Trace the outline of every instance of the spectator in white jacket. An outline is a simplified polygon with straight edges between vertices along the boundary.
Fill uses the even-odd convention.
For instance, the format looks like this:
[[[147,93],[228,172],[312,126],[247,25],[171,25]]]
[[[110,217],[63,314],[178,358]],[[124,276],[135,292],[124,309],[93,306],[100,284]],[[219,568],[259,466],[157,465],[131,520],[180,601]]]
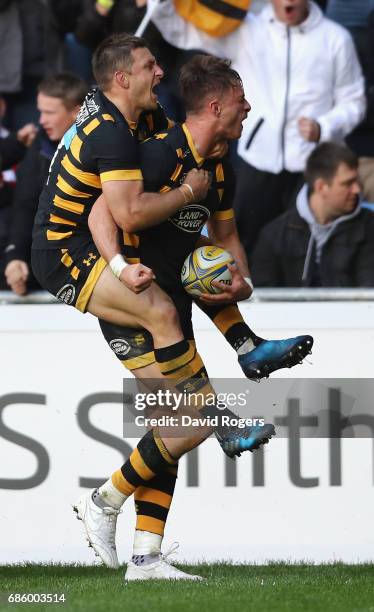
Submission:
[[[365,113],[364,81],[351,36],[344,28],[326,18],[316,3],[306,0],[274,0],[257,15],[250,13],[239,28],[224,38],[212,38],[176,14],[172,0],[165,0],[155,12],[154,21],[168,42],[184,49],[199,49],[231,59],[235,68],[242,76],[246,95],[253,108],[244,124],[243,132],[238,146],[237,185],[235,204],[240,237],[249,258],[261,227],[286,209],[294,193],[300,186],[307,157],[318,142],[330,140],[340,141],[360,123]]]

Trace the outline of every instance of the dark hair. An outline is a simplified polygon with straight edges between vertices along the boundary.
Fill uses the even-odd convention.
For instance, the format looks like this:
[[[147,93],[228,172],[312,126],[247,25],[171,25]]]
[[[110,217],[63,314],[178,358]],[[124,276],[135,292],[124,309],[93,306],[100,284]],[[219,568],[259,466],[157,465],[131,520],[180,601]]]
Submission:
[[[60,98],[67,110],[70,110],[77,106],[82,104],[87,93],[88,89],[87,85],[84,80],[73,74],[68,72],[61,72],[48,76],[42,80],[38,86],[38,92],[51,97]]]
[[[304,176],[310,192],[313,191],[315,182],[318,178],[322,178],[328,183],[332,181],[341,163],[345,164],[352,169],[358,167],[358,159],[355,153],[345,146],[331,142],[326,142],[317,146],[309,156],[304,173]]]
[[[138,37],[122,33],[118,33],[109,36],[98,46],[93,56],[92,63],[93,72],[98,88],[104,91],[109,87],[114,74],[118,70],[125,69],[130,70],[133,62],[132,51],[138,48],[145,48],[149,49],[149,44],[145,39]]]
[[[202,107],[206,96],[213,94],[220,96],[233,87],[241,86],[242,82],[238,73],[231,68],[231,63],[229,60],[221,59],[211,55],[198,54],[181,67],[179,81],[180,93],[185,107],[186,113],[194,113],[199,111]]]

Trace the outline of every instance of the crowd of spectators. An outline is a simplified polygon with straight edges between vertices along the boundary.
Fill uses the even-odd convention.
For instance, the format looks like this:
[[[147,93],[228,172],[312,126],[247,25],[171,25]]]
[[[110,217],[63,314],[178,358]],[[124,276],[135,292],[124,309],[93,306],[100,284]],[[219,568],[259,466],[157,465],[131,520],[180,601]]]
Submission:
[[[196,0],[183,4],[178,0],[162,0],[143,34],[151,43],[166,73],[158,95],[170,118],[183,121],[183,102],[178,96],[177,78],[180,66],[194,51],[208,52],[231,59],[242,78],[247,98],[252,107],[237,147],[230,152],[237,177],[237,187],[234,205],[241,239],[245,247],[256,286],[279,287],[374,287],[374,188],[374,0],[252,0],[200,3]],[[37,288],[29,264],[32,225],[40,192],[60,138],[72,123],[87,90],[92,86],[91,57],[96,46],[111,32],[135,33],[147,11],[147,0],[0,0],[0,289],[10,289],[21,296]]]

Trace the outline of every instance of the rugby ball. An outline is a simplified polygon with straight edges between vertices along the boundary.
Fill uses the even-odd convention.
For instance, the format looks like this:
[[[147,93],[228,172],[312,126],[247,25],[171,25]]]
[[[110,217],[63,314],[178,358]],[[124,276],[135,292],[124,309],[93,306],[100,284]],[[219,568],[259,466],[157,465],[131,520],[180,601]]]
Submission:
[[[212,281],[222,281],[230,286],[232,279],[231,273],[227,266],[228,263],[234,264],[234,261],[230,253],[219,247],[213,246],[204,246],[196,249],[187,257],[183,265],[181,276],[181,281],[184,288],[191,296],[199,296],[203,293],[207,293],[216,294],[221,293],[220,289],[212,285]]]

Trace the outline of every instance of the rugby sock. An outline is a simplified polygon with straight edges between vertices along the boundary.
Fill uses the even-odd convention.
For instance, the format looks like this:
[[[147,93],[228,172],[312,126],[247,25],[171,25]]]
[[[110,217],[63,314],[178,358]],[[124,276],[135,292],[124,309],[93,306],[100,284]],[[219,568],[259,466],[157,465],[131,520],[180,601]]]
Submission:
[[[97,495],[93,494],[92,498],[95,504],[101,507],[110,506],[114,508],[119,510],[122,506],[124,502],[127,498],[127,496],[120,492],[114,485],[111,478],[110,478],[101,486],[97,490]]]
[[[118,470],[112,474],[111,481],[116,490],[120,492],[124,497],[123,501],[132,494],[137,488],[153,478],[160,472],[178,463],[171,456],[160,438],[155,436],[153,430],[146,433],[131,454],[127,462]]]
[[[239,355],[247,353],[253,350],[263,339],[258,337],[249,327],[244,320],[237,305],[221,306],[209,306],[199,303],[199,307],[205,312],[237,353]]]
[[[170,467],[156,475],[152,480],[137,488],[134,494],[135,508],[137,517],[136,522],[136,532],[134,541],[134,555],[147,554],[153,552],[155,539],[140,535],[136,535],[138,533],[150,533],[159,537],[161,542],[164,533],[165,525],[171,504],[177,476],[178,466],[170,466]]]
[[[142,566],[147,565],[153,563],[159,559],[160,555],[160,553],[158,554],[134,555],[133,553],[131,560],[134,564],[138,566]]]
[[[151,532],[143,531],[135,531],[133,550],[132,562],[139,566],[155,562],[161,553],[162,536]]]
[[[184,375],[196,376],[198,371],[194,362],[197,353],[194,341],[188,341],[184,339],[174,344],[167,347],[154,349],[155,359],[163,375],[174,380],[186,376]]]
[[[155,357],[162,374],[171,381],[173,387],[177,389],[180,393],[184,395],[186,405],[199,411],[206,405],[208,398],[210,399],[215,396],[215,392],[209,381],[207,372],[200,356],[197,352],[194,341],[188,341],[184,340],[170,347],[159,349],[155,349]],[[184,345],[184,351],[183,356],[175,357],[170,349],[182,351],[182,345]],[[193,394],[193,403],[190,404],[188,396]],[[216,415],[221,414],[217,410]]]
[[[209,406],[207,400],[211,400],[216,393],[210,383],[207,371],[199,354],[197,353],[194,342],[181,341],[176,347],[184,343],[195,350],[189,352],[189,362],[186,358],[183,365],[176,359],[171,359],[172,354],[170,350],[174,347],[169,347],[161,349],[155,349],[156,360],[164,376],[173,380],[173,384],[180,392],[185,394],[188,402],[188,394],[194,394],[194,402],[190,405],[196,409],[205,417],[207,416],[212,417],[225,415],[231,417],[236,416],[232,411],[226,408],[219,408],[211,402]],[[186,345],[184,355],[187,355]]]

